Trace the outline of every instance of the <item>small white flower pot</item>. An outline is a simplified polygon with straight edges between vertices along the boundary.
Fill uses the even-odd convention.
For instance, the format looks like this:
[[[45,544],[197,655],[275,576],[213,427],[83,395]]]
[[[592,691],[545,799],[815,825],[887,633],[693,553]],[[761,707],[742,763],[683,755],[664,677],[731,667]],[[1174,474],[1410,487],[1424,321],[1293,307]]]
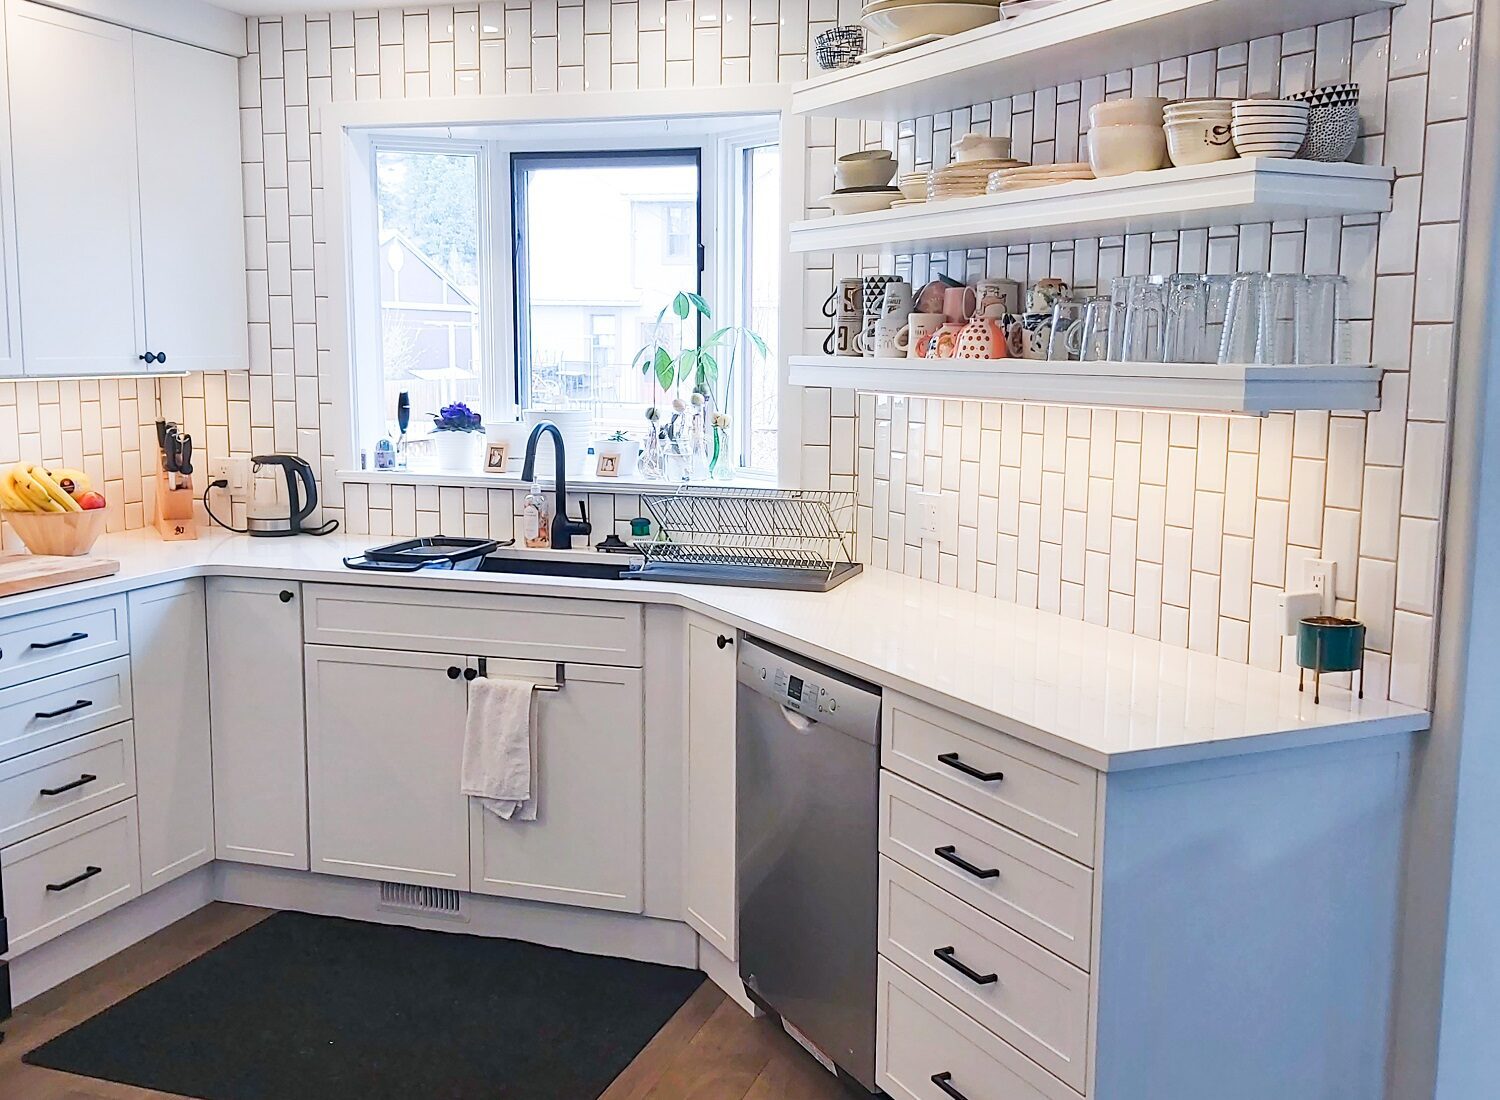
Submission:
[[[438,469],[459,472],[473,472],[479,467],[479,444],[484,438],[484,434],[480,432],[442,431],[431,434]]]

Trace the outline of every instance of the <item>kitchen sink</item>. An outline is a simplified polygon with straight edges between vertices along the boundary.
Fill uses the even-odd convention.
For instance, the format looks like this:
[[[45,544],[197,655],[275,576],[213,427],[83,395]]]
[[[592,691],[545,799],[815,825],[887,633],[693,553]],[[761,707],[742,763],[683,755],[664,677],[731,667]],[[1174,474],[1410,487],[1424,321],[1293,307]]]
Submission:
[[[480,561],[480,571],[521,575],[553,576],[592,579],[616,580],[628,568],[629,562],[624,560],[591,562],[563,559],[549,559],[545,557],[517,557],[489,556]]]

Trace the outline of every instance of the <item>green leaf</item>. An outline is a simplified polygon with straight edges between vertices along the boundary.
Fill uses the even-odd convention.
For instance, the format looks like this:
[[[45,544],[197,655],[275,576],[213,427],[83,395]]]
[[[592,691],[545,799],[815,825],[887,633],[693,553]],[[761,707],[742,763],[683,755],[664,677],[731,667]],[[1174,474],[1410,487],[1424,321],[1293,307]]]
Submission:
[[[658,385],[664,390],[671,389],[676,376],[674,360],[670,353],[658,345],[652,366],[655,373]]]
[[[714,356],[701,350],[699,356],[698,387],[706,392],[711,392],[719,377],[719,368],[718,363]]]
[[[690,292],[685,292],[688,299],[703,317],[707,319],[712,317],[712,312],[706,300],[698,294]]]
[[[769,357],[769,352],[768,346],[763,338],[754,332],[747,329],[746,333],[758,352],[763,357]]]
[[[690,310],[690,301],[686,293],[679,292],[674,299],[671,307],[676,316],[681,320],[687,320]]]

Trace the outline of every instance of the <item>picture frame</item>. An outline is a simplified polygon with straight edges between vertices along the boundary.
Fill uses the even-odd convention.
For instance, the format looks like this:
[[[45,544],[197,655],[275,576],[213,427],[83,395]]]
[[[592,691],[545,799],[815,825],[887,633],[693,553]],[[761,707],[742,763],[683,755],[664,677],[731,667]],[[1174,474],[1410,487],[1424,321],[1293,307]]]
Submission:
[[[507,471],[510,447],[508,442],[489,442],[487,446],[485,464],[485,473],[503,473]]]
[[[599,454],[597,458],[595,475],[602,478],[614,478],[619,476],[619,470],[620,456],[616,454]]]

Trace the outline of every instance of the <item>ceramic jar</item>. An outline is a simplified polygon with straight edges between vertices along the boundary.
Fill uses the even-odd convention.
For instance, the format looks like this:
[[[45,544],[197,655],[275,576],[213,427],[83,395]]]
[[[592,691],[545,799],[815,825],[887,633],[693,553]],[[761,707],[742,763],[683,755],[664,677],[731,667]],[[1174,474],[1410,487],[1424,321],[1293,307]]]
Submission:
[[[994,360],[1009,357],[1012,318],[1006,314],[1003,305],[992,305],[982,313],[976,313],[958,336],[955,358],[970,360]]]

